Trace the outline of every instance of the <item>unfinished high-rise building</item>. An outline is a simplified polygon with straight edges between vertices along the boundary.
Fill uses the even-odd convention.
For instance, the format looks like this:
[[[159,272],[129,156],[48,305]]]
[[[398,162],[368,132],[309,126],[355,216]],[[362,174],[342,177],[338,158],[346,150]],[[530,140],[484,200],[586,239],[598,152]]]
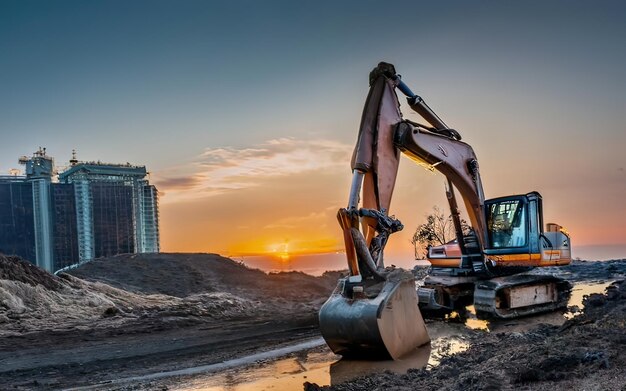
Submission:
[[[33,208],[33,188],[32,183],[26,181],[26,178],[22,176],[0,176],[0,253],[8,255],[18,255],[33,262],[36,262],[35,241],[34,211]]]
[[[53,159],[41,148],[33,156],[20,158],[20,163],[25,165],[26,176],[0,176],[0,253],[18,255],[49,271],[55,271],[67,266],[97,258],[124,253],[140,253],[159,252],[158,194],[156,188],[148,183],[146,167],[127,164],[106,164],[98,162],[78,162],[74,155],[68,169],[60,173],[56,182]]]
[[[107,164],[97,162],[73,163],[69,169],[58,175],[61,183],[74,185],[77,221],[78,249],[80,261],[123,253],[146,253],[159,252],[158,205],[157,189],[146,180],[146,168],[142,166]]]

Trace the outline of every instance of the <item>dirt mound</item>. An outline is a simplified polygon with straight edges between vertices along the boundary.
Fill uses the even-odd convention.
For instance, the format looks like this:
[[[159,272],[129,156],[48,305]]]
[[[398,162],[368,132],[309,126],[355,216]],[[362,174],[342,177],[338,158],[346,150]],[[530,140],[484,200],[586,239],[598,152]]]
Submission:
[[[58,278],[50,274],[27,261],[23,260],[19,257],[15,256],[5,256],[0,253],[0,280],[10,280],[22,282],[34,286],[41,285],[48,289],[54,290],[58,290],[61,285]]]
[[[241,263],[213,254],[159,253],[161,254],[128,254],[94,260],[68,272],[77,277],[90,281],[99,281],[126,290],[148,294],[156,293],[179,297],[185,297],[192,294],[211,292],[226,292],[251,299],[279,298],[305,301],[320,298],[326,299],[336,284],[338,273],[315,277],[299,272],[266,273],[256,269],[250,269]]]
[[[223,320],[248,317],[253,314],[259,316],[271,314],[271,309],[265,307],[255,300],[250,300],[225,292],[206,292],[190,294],[184,297],[177,297],[163,294],[148,294],[140,292],[131,292],[97,281],[86,281],[65,273],[57,277],[33,265],[16,257],[0,257],[0,333],[0,337],[38,331],[64,330],[74,328],[118,327],[130,323],[149,323],[154,324],[171,322],[173,318],[183,319],[187,322],[206,322],[215,319]]]
[[[307,324],[315,324],[318,310],[335,286],[338,277],[337,273],[314,277],[299,272],[267,274],[215,254],[137,254],[118,256],[89,262],[74,270],[54,276],[17,257],[0,257],[0,337],[34,331],[65,330],[77,327],[92,328],[106,328],[132,324],[155,328],[173,327],[177,324],[192,324],[233,319],[272,319],[278,317],[300,319]]]
[[[410,370],[404,375],[385,373],[361,378],[351,382],[328,387],[322,387],[305,382],[305,390],[378,390],[401,389],[478,390],[504,390],[527,389],[534,390],[557,389],[587,389],[622,390],[626,388],[626,357],[623,353],[626,343],[626,282],[622,281],[609,286],[605,295],[594,294],[586,297],[584,313],[559,326],[543,325],[525,333],[490,333],[477,331],[470,336],[471,346],[467,351],[443,359],[438,367],[428,370]]]

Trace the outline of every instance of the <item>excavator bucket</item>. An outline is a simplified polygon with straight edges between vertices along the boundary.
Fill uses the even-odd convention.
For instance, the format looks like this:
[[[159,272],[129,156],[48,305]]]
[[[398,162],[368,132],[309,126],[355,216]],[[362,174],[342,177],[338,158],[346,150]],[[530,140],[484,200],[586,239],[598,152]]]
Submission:
[[[337,287],[331,296],[322,307],[319,314],[320,332],[333,352],[347,357],[372,358],[382,359],[387,358],[397,359],[413,351],[418,347],[427,344],[430,340],[423,319],[419,310],[414,278],[410,272],[395,268],[394,271],[388,274],[386,280],[366,288],[360,283],[351,283],[349,277],[340,280]]]

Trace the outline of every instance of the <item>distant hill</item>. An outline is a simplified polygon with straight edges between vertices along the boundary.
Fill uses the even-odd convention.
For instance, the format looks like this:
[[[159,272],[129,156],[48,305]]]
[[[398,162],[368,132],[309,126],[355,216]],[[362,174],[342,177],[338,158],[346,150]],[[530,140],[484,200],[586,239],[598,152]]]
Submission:
[[[266,273],[257,269],[252,269],[240,263],[216,254],[202,253],[161,253],[157,254],[127,254],[94,260],[68,272],[70,274],[88,281],[99,281],[123,289],[146,294],[157,293],[180,297],[184,297],[194,293],[213,292],[225,292],[256,300],[263,298],[282,298],[300,301],[306,301],[318,299],[327,299],[338,281],[339,273],[328,273],[320,277],[315,277],[299,272]]]

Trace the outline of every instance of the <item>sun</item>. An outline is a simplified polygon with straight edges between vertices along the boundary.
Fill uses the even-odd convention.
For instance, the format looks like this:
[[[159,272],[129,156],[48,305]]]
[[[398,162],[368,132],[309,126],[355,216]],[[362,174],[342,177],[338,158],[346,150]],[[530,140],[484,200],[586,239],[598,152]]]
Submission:
[[[289,247],[289,243],[286,239],[283,243],[275,247],[274,247],[273,251],[278,258],[284,263],[289,262],[290,258]]]

